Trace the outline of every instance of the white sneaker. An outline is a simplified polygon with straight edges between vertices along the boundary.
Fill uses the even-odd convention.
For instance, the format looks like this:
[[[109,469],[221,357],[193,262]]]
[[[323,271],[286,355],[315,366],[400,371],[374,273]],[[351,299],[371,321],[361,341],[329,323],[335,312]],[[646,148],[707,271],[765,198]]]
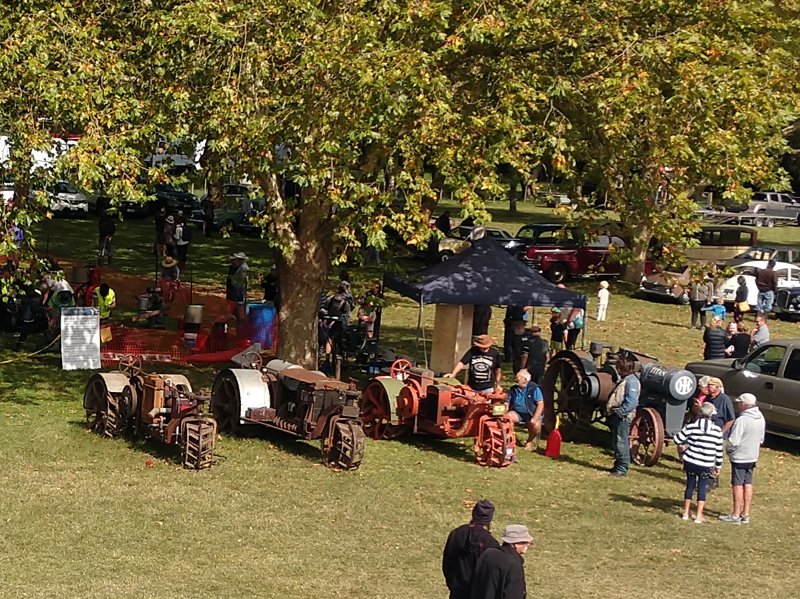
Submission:
[[[705,522],[704,518],[700,517],[695,517],[694,522],[696,524],[701,524]]]
[[[682,514],[681,519],[685,521],[691,520],[689,519],[692,517],[688,514]]]

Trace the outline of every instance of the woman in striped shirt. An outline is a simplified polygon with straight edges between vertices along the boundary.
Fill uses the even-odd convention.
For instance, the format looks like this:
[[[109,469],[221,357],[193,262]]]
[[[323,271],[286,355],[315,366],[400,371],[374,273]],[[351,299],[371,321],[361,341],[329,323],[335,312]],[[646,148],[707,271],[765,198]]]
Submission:
[[[717,412],[712,402],[705,402],[700,408],[700,415],[699,419],[684,426],[682,430],[673,437],[682,458],[687,478],[684,496],[684,509],[682,519],[689,520],[692,497],[696,487],[697,491],[697,511],[694,522],[698,524],[703,522],[703,512],[708,484],[710,478],[717,475],[722,465],[723,457],[723,438],[721,428],[713,423],[711,419]]]

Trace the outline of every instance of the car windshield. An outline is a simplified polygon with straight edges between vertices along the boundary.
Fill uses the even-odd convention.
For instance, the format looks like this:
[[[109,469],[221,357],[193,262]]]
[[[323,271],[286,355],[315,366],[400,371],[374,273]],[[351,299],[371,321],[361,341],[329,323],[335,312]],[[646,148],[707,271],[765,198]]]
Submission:
[[[75,187],[70,184],[66,182],[58,182],[55,187],[55,193],[59,194],[63,193],[74,194],[78,193],[78,191]]]
[[[735,256],[735,258],[739,259],[760,260],[768,260],[771,258],[774,251],[770,248],[754,247]]]

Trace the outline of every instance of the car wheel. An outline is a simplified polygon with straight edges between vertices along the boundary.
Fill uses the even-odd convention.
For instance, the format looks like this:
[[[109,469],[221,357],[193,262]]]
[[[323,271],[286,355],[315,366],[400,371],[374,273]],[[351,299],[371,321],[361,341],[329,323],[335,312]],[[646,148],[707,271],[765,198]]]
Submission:
[[[445,250],[439,253],[439,260],[440,262],[444,262],[448,260],[454,256],[454,252],[453,252],[449,250]]]
[[[764,224],[764,220],[761,218],[755,218],[753,222],[753,224],[757,227],[762,227]]]
[[[774,219],[770,218],[766,218],[764,223],[766,227],[773,227],[775,226],[775,222]]]
[[[689,297],[687,293],[684,293],[680,295],[678,299],[678,303],[681,305],[688,305],[690,300],[689,301]]]
[[[545,274],[548,279],[552,282],[556,284],[562,283],[566,278],[567,274],[567,270],[566,266],[562,263],[557,263],[548,269]]]

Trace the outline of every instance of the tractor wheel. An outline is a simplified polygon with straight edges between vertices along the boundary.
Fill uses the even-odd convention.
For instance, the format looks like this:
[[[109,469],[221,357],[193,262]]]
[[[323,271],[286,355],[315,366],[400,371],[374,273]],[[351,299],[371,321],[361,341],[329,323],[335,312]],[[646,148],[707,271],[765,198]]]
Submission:
[[[594,418],[596,406],[586,398],[586,391],[584,383],[585,374],[582,366],[571,357],[564,355],[556,355],[549,365],[542,380],[542,389],[545,405],[545,425],[548,430],[554,430],[557,415],[560,422],[559,429],[565,441],[576,440],[591,427]]]
[[[181,423],[181,439],[182,443],[181,454],[181,461],[184,468],[197,470],[210,468],[212,464],[216,433],[216,424],[213,420],[202,417],[184,419]]]
[[[118,436],[127,427],[128,421],[127,410],[122,409],[119,401],[125,402],[125,397],[133,397],[135,393],[128,383],[128,378],[120,373],[102,373],[91,376],[85,391],[83,403],[86,415],[87,427],[98,434],[111,438]]]
[[[235,435],[240,431],[240,404],[239,387],[236,379],[231,372],[219,374],[213,385],[210,409],[215,420],[219,431],[224,434]]]
[[[364,455],[366,435],[358,422],[354,421],[344,420],[334,417],[328,423],[325,433],[321,439],[322,462],[330,468],[345,470],[353,470],[359,467]]]
[[[360,400],[360,413],[365,434],[375,440],[384,439],[389,440],[397,438],[408,430],[408,426],[401,424],[392,424],[392,415],[390,409],[390,402],[385,389],[378,378],[369,383]]]
[[[656,464],[660,458],[664,444],[665,434],[662,418],[656,410],[650,407],[639,409],[631,426],[629,443],[631,458],[634,463],[650,467]]]

